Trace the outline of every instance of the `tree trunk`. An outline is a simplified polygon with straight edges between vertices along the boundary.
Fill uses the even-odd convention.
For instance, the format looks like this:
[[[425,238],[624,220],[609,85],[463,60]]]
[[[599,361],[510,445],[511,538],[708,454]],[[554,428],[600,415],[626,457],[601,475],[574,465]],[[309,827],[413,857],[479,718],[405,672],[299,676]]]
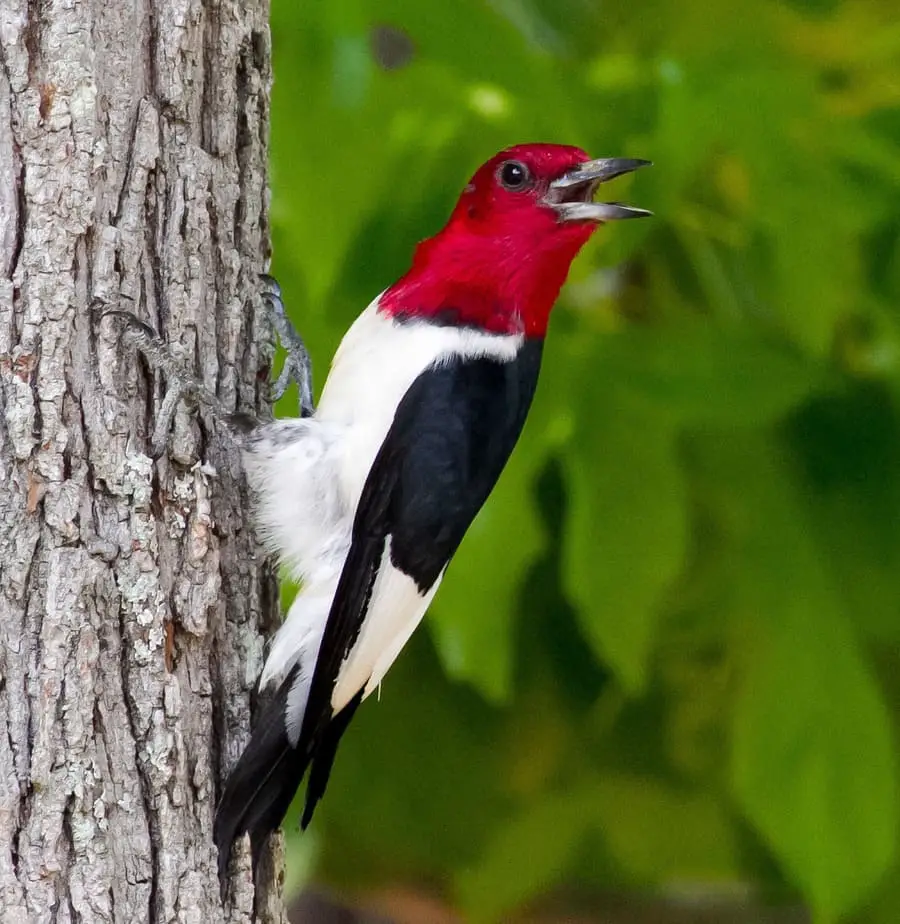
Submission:
[[[210,830],[220,781],[248,735],[251,693],[278,596],[246,522],[246,496],[234,446],[205,415],[180,406],[166,457],[154,462],[147,449],[164,382],[116,340],[116,326],[101,318],[98,303],[133,311],[179,347],[189,366],[228,408],[257,414],[264,408],[270,347],[255,286],[268,254],[266,162],[270,78],[268,4],[225,0],[1,0],[0,15],[0,716],[0,917],[4,922],[267,922],[283,920],[272,856],[253,891],[248,854],[238,850],[234,881],[222,906]]]

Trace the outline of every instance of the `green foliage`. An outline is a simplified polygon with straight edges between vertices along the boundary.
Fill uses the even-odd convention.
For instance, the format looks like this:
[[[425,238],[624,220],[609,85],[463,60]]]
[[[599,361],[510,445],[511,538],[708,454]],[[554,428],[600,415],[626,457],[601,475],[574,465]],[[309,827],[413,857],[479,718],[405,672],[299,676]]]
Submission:
[[[414,244],[439,228],[472,169],[503,145],[532,139],[576,143],[593,153],[651,157],[657,166],[618,183],[611,195],[655,210],[657,218],[602,230],[576,265],[553,320],[538,397],[520,446],[449,570],[429,618],[346,737],[313,833],[301,842],[318,875],[352,890],[385,883],[425,884],[477,921],[507,920],[523,906],[569,893],[753,885],[766,895],[804,898],[820,923],[892,924],[900,919],[897,732],[900,716],[900,219],[900,40],[896,9],[881,0],[656,1],[616,6],[589,0],[471,0],[427,5],[409,0],[278,3],[272,9],[276,85],[272,112],[273,266],[321,373],[348,323],[374,295],[406,270]]]
[[[633,692],[643,686],[662,595],[681,569],[685,552],[687,521],[684,484],[676,461],[674,428],[649,405],[629,398],[613,385],[598,405],[595,395],[585,391],[576,407],[577,423],[565,459],[571,498],[569,521],[564,537],[564,565],[567,588],[578,609],[585,635]],[[609,452],[611,446],[618,447],[615,456]]]

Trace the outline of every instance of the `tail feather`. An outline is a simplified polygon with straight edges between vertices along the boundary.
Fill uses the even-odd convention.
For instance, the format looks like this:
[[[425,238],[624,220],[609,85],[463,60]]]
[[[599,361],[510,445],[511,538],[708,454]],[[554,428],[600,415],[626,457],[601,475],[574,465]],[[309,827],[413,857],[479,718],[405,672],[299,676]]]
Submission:
[[[259,717],[248,743],[229,775],[217,808],[214,826],[214,839],[218,848],[220,877],[226,872],[233,841],[245,831],[250,832],[255,864],[269,833],[277,828],[306,770],[311,755],[308,750],[292,747],[288,737],[285,716],[289,691],[299,672],[299,666],[295,666],[279,687],[275,695]]]
[[[350,701],[326,726],[317,743],[312,761],[301,822],[301,827],[305,830],[311,821],[316,805],[324,794],[333,764],[339,742],[363,699],[364,689],[361,689]]]
[[[302,738],[292,745],[286,725],[289,692],[299,673],[299,666],[295,666],[279,687],[274,697],[260,715],[249,742],[229,775],[216,812],[213,837],[217,846],[220,879],[224,881],[234,840],[246,831],[250,834],[254,868],[256,868],[269,835],[278,828],[307,770],[312,762],[302,822],[304,830],[308,825],[315,809],[325,790],[339,742],[363,697],[362,689],[340,713],[330,719],[312,740]]]

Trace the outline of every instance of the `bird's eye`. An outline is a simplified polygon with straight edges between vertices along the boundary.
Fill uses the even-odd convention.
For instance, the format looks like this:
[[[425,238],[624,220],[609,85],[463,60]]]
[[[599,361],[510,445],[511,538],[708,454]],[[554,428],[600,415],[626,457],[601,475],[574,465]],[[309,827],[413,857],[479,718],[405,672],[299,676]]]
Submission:
[[[520,191],[529,187],[532,182],[531,174],[526,165],[518,161],[507,161],[501,165],[498,173],[501,184],[507,189],[513,191]]]

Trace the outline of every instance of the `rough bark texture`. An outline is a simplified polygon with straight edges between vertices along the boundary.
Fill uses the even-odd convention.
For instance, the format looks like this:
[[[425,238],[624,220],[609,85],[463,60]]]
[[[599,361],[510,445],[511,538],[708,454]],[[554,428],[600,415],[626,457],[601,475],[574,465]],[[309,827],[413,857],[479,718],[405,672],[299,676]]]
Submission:
[[[267,0],[1,0],[0,5],[0,773],[0,919],[4,922],[266,922],[283,920],[271,859],[254,894],[246,851],[239,852],[234,879],[223,907],[210,831],[219,781],[247,737],[251,691],[263,653],[262,631],[276,606],[272,583],[245,519],[247,505],[234,446],[208,418],[180,407],[167,459],[148,457],[148,439],[164,385],[137,357],[118,346],[114,323],[99,316],[98,301],[136,313],[180,347],[186,362],[229,408],[258,414],[264,402],[268,346],[255,283],[268,255],[266,164],[270,52]]]

